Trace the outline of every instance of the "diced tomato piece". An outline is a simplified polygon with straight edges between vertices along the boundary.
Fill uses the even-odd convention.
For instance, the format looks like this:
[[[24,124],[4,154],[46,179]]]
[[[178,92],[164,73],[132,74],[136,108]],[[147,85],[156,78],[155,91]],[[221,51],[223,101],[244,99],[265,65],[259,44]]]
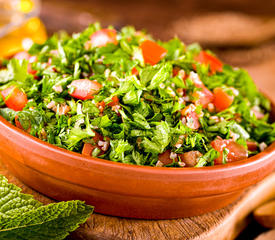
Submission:
[[[117,96],[113,96],[112,99],[112,101],[106,105],[113,107],[112,106],[120,105],[119,104],[119,98]]]
[[[90,143],[84,143],[84,145],[82,149],[82,154],[85,156],[91,156],[94,149],[97,148],[97,145],[93,145]]]
[[[131,71],[132,74],[137,76],[138,74],[139,76],[139,71],[134,67]]]
[[[114,111],[118,114],[116,115],[120,115],[119,110],[121,107],[119,103],[119,98],[117,96],[113,96],[112,99],[112,100],[109,104],[108,102],[108,107],[109,105],[112,109]]]
[[[182,88],[177,88],[176,91],[177,92],[179,96],[184,96],[186,94],[186,90]]]
[[[163,165],[164,166],[170,164],[174,162],[178,162],[178,158],[175,158],[174,160],[170,158],[171,150],[166,150],[166,151],[158,155],[158,161],[160,161]]]
[[[228,108],[232,104],[234,100],[234,96],[232,96],[227,93],[221,88],[215,88],[214,91],[214,98],[213,103],[215,107],[218,112],[222,111]]]
[[[246,149],[241,145],[233,141],[232,139],[226,140],[219,138],[218,138],[211,142],[212,147],[221,154],[220,155],[220,156],[214,160],[214,163],[217,164],[222,164],[223,155],[223,151],[226,147],[227,151],[228,149],[227,162],[232,162],[242,160],[248,157],[248,153]]]
[[[112,101],[107,104],[107,105],[111,107],[119,105],[119,98],[117,96],[113,96],[112,99]],[[98,108],[100,111],[101,112],[103,112],[106,105],[104,101],[100,101],[102,102],[99,102],[96,104]]]
[[[121,108],[120,104],[112,104],[111,108],[113,112],[114,111],[118,116],[120,116],[120,112],[119,111]]]
[[[186,124],[188,127],[195,130],[200,128],[200,124],[198,115],[196,114],[198,113],[191,111],[193,112],[188,113],[186,116],[187,123]]]
[[[202,105],[205,109],[208,105],[208,104],[212,102],[214,98],[213,94],[204,84],[200,79],[197,73],[191,72],[189,77],[190,77],[196,88],[200,88],[202,90],[198,90],[193,93],[193,97],[195,98],[194,103],[197,105]]]
[[[158,63],[167,53],[167,50],[161,46],[157,44],[157,43],[150,40],[145,40],[145,41],[141,43],[140,48],[141,46],[143,56],[145,63],[150,63],[148,64],[154,65]]]
[[[211,55],[208,53],[204,51],[201,51],[197,57],[196,56],[195,60],[202,64],[205,64],[210,66],[210,69],[211,73],[220,72],[222,71],[223,65],[221,61],[217,58],[215,56]]]
[[[28,101],[26,94],[23,92],[18,88],[14,86],[11,86],[1,91],[1,95],[7,107],[16,111],[21,111],[26,105]]]
[[[199,151],[191,151],[181,154],[177,154],[177,156],[179,156],[182,162],[185,163],[186,167],[193,167],[197,164],[199,157],[203,156],[202,155]],[[158,161],[160,161],[163,165],[164,166],[168,165],[174,162],[178,162],[178,157],[171,159],[171,150],[166,150],[166,151],[158,155]]]
[[[92,131],[95,133],[95,136],[92,138],[94,142],[94,144],[88,143],[84,143],[83,149],[82,150],[82,154],[86,156],[91,156],[94,149],[97,148],[98,148],[101,150],[99,155],[103,154],[105,152],[100,148],[99,148],[98,143],[99,141],[103,141],[103,136],[96,132],[97,131]]]
[[[80,80],[75,80],[68,86],[70,87],[74,87],[74,91],[71,93],[70,94],[71,96],[82,100],[93,99],[94,97],[93,95],[97,94],[100,90],[102,87],[102,85],[95,80],[83,79],[78,79]]]
[[[184,116],[185,116],[189,113],[195,111],[196,108],[194,104],[191,104],[189,105],[183,109],[181,111],[181,115]]]
[[[90,36],[90,41],[91,47],[101,47],[105,46],[109,43],[118,44],[116,30],[112,29],[102,29],[97,31]]]
[[[198,91],[194,92],[193,96],[195,97],[195,104],[198,105],[202,105],[204,109],[205,108],[206,108],[210,102],[211,103],[213,101],[214,97],[213,93],[207,88],[205,87],[203,87],[201,91]]]
[[[252,151],[257,151],[258,147],[258,146],[257,142],[249,141],[246,142],[248,150],[254,152]]]
[[[182,117],[186,119],[186,125],[190,128],[195,130],[200,128],[200,124],[198,115],[195,111],[196,107],[192,104],[190,104],[190,105],[184,108],[181,112]]]

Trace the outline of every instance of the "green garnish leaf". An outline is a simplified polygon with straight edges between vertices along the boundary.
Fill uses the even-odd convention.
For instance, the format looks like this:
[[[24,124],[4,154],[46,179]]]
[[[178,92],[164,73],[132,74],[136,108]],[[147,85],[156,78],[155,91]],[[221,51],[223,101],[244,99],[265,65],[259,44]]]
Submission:
[[[84,223],[93,211],[93,207],[86,205],[81,201],[72,201],[55,203],[44,206],[38,201],[34,200],[32,196],[21,193],[21,189],[12,184],[9,184],[6,178],[0,175],[0,194],[1,198],[0,203],[0,239],[7,240],[19,239],[26,240],[32,239],[58,240],[64,239],[69,233],[73,231],[82,223]]]

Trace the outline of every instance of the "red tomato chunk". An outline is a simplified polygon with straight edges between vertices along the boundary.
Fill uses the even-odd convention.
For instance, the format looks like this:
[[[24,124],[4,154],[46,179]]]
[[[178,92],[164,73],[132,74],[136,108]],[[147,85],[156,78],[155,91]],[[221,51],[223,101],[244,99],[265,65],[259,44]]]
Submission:
[[[105,150],[104,152],[101,147],[99,145],[99,141],[103,141],[103,139],[104,139],[102,135],[101,135],[95,131],[94,130],[95,135],[92,139],[94,143],[93,144],[91,143],[84,143],[84,145],[82,149],[82,154],[85,156],[92,156],[92,154],[95,148],[98,148],[100,151],[99,155],[100,155],[104,154]]]
[[[209,105],[208,104],[212,102],[214,98],[213,94],[203,83],[200,79],[197,73],[191,72],[190,74],[190,78],[193,82],[196,88],[200,88],[201,90],[196,91],[192,94],[195,99],[194,103],[197,105],[202,105],[204,109],[205,108]]]
[[[84,79],[80,79],[78,80],[74,80],[69,86],[69,87],[73,87],[74,89],[72,93],[70,93],[71,96],[82,100],[92,99],[94,98],[93,95],[97,94],[100,90],[102,87],[102,85],[95,80]]]
[[[1,95],[7,107],[16,111],[20,111],[24,108],[28,101],[26,94],[19,89],[18,87],[12,86],[1,91]]]
[[[117,44],[118,44],[118,42],[116,38],[117,37],[116,30],[112,29],[103,29],[97,31],[91,35],[89,43],[91,44],[91,47],[101,47],[105,46],[110,43]]]
[[[142,52],[145,63],[150,63],[148,64],[154,65],[156,64],[166,55],[167,51],[166,49],[154,42],[150,40],[145,40],[140,46],[142,50]]]
[[[215,107],[218,112],[222,111],[230,107],[234,100],[234,96],[231,96],[227,93],[221,88],[215,88],[214,91],[214,100],[213,102]]]
[[[223,150],[226,148],[228,151],[227,159],[226,160],[227,162],[231,162],[238,161],[244,159],[248,157],[248,153],[246,149],[241,145],[235,142],[231,139],[226,140],[219,138],[218,138],[211,142],[212,147],[221,154],[220,155],[220,156],[214,160],[215,164],[222,164],[223,162]]]
[[[218,72],[222,71],[223,65],[221,61],[217,58],[215,56],[211,55],[208,53],[204,51],[201,51],[197,57],[194,59],[196,60],[202,64],[204,64],[209,65],[211,73],[216,73],[218,70]]]

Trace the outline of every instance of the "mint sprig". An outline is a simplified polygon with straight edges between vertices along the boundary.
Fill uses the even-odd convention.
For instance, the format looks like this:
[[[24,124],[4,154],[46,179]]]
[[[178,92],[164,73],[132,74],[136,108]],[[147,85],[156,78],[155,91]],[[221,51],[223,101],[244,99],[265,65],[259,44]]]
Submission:
[[[31,195],[23,194],[21,193],[21,189],[14,185],[9,183],[5,177],[0,175],[0,240],[13,240],[17,239],[24,240],[35,239],[44,240],[62,240],[71,232],[78,228],[79,224],[84,223],[93,211],[93,207],[85,204],[84,202],[78,200],[65,202],[54,203],[43,206],[40,202],[35,200]]]

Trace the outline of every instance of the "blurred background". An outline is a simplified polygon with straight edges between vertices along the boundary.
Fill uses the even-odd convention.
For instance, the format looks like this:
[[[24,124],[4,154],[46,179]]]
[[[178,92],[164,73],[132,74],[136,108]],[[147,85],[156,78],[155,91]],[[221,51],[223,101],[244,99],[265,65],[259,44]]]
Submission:
[[[43,43],[45,39],[56,31],[65,30],[70,33],[81,31],[91,23],[99,20],[103,26],[114,25],[117,30],[125,25],[133,25],[138,29],[147,29],[155,38],[166,40],[174,36],[179,36],[185,43],[198,42],[204,47],[213,50],[224,62],[247,69],[261,90],[275,100],[275,0],[257,0],[179,0],[141,0],[137,1],[121,0],[114,1],[108,0],[20,0],[0,0],[0,57],[7,57],[23,49],[28,49],[33,42]],[[256,235],[265,230],[256,223],[252,221],[248,228],[239,236],[238,240],[245,239],[253,239]]]

